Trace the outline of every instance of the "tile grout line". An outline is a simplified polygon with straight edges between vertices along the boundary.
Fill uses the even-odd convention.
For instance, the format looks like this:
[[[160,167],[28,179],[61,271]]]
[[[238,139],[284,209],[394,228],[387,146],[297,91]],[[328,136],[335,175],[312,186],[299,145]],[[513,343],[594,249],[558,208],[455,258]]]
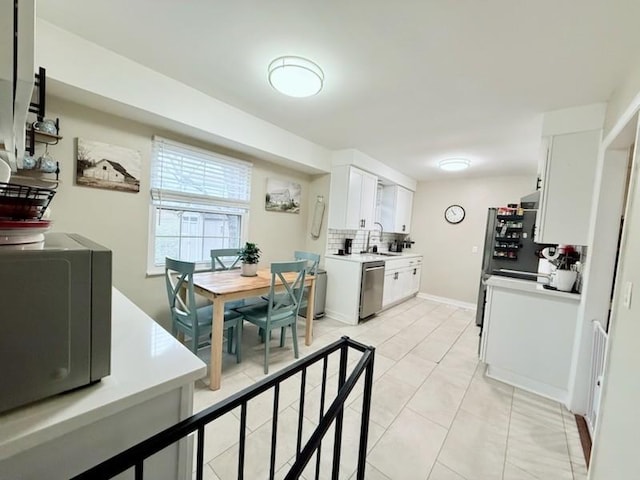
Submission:
[[[437,425],[442,426],[432,420],[428,419],[420,414],[409,407],[408,406],[408,405],[413,398],[421,387],[425,384],[435,370],[435,368],[434,368],[420,385],[416,388],[414,392],[404,404],[397,415],[396,415],[390,423],[388,427],[385,428],[383,433],[382,434],[378,439],[371,447],[372,448],[368,448],[368,451],[372,451],[374,449],[391,427],[393,424],[404,410],[405,408],[409,408],[410,411],[414,413],[427,420]],[[422,338],[421,342],[423,341],[429,336],[447,319],[451,317],[450,316],[442,320],[442,321],[438,327],[431,332],[423,339]],[[394,366],[403,358],[410,353],[413,349],[417,347],[417,345],[408,352],[399,360],[395,361]],[[378,380],[380,380],[383,376],[387,374],[388,370],[389,370],[394,367],[390,367]],[[420,317],[414,322],[405,327],[406,328],[421,319],[423,317]],[[458,341],[459,337],[457,337],[455,341],[452,344],[452,346]],[[444,358],[450,349],[448,349],[441,359]],[[397,380],[404,384],[407,385],[406,382],[402,382],[401,380]],[[422,315],[424,316],[428,315],[426,313]],[[436,366],[440,363],[438,362],[437,361]],[[466,395],[466,391],[465,389],[465,393]],[[393,338],[393,335],[392,337],[389,338]],[[446,440],[446,435],[445,438]]]
[[[511,402],[509,412],[509,419],[507,427],[506,443],[505,448],[504,458],[503,465],[502,479],[504,480],[504,478],[506,467],[509,448],[509,442],[511,427],[513,408],[515,396],[515,388],[513,388],[511,392]]]
[[[446,428],[447,432],[444,438],[429,472],[425,480],[428,480],[436,463],[437,463],[443,448],[448,438],[452,427],[460,411],[464,399],[468,393],[471,384],[473,380],[473,374],[466,387],[456,411],[449,427]],[[450,351],[453,346],[457,343],[462,335],[471,324],[470,322],[460,333],[452,343],[450,348],[445,353],[437,364],[440,365],[440,361],[442,361]],[[460,474],[447,465],[442,464],[447,468],[466,480],[465,477]],[[415,413],[423,418],[427,418],[416,412]],[[433,422],[433,420],[427,419],[428,420],[439,425],[437,422]]]
[[[376,442],[370,447],[372,448],[368,448],[368,451],[372,451],[375,447],[381,440],[388,431],[395,421],[405,408],[408,408],[407,405],[411,400],[413,397],[417,392],[433,373],[434,368],[425,379],[416,389],[415,391],[403,406],[400,411],[393,419],[390,423],[388,427],[382,427],[384,428],[384,432],[380,436]],[[389,368],[380,378],[374,381],[374,384],[384,376],[392,367]],[[403,358],[410,353],[411,350],[406,354],[399,360],[395,361],[394,366]],[[407,383],[405,382],[401,382],[405,384]],[[409,326],[413,324],[414,322],[413,323],[409,325]],[[419,319],[415,320],[418,321]],[[394,337],[389,337],[392,338]],[[397,380],[400,381],[402,380]]]

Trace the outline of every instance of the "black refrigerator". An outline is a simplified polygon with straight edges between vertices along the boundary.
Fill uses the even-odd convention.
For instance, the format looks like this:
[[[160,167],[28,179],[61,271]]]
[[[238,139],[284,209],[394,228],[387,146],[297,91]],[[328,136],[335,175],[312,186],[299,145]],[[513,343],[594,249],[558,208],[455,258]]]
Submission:
[[[541,246],[533,242],[536,214],[538,210],[504,207],[488,208],[487,224],[486,228],[476,316],[476,325],[482,326],[486,299],[486,287],[484,282],[490,275],[499,275],[536,281],[531,273],[537,273],[539,257],[537,253]]]

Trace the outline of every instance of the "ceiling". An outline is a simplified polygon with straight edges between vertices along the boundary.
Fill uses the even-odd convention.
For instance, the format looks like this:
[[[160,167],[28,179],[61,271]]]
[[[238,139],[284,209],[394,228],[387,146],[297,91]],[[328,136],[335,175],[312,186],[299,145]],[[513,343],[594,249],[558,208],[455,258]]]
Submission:
[[[459,175],[439,172],[434,166],[440,158],[464,156],[473,161],[467,175],[515,174],[536,172],[542,112],[607,100],[632,67],[640,49],[640,2],[636,0],[346,0],[227,0],[112,0],[94,3],[84,0],[37,0],[38,16],[56,25],[330,149],[354,148],[420,181]],[[280,55],[299,55],[319,63],[325,74],[325,88],[315,97],[300,99],[286,97],[271,89],[266,75],[269,62]]]

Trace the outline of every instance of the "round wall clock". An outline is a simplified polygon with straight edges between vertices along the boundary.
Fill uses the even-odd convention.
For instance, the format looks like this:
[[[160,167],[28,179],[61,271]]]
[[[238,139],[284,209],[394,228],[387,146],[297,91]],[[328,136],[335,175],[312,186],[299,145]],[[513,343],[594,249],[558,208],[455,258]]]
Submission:
[[[459,205],[451,205],[445,209],[444,216],[447,221],[452,224],[456,224],[461,223],[465,216],[465,211],[463,207]]]

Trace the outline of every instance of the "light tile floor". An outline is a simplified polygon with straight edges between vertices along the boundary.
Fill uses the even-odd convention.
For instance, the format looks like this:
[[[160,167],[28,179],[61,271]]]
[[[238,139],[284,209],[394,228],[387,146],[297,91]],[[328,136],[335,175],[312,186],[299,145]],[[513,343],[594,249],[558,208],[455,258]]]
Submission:
[[[472,480],[587,480],[586,468],[573,415],[557,403],[484,377],[484,365],[477,360],[478,332],[473,311],[413,298],[357,326],[348,326],[326,318],[314,323],[314,341],[311,347],[304,347],[304,322],[299,327],[301,355],[305,355],[346,335],[376,347],[374,393],[371,411],[367,479]],[[221,390],[209,391],[206,379],[197,382],[194,397],[194,410],[199,411],[263,378],[263,348],[253,327],[245,323],[243,363],[237,365],[233,356],[225,354]],[[237,479],[239,412],[235,411],[209,425],[206,430],[206,480]],[[273,394],[269,391],[248,404],[245,478],[252,480],[268,478]],[[283,383],[280,394],[278,440],[276,455],[276,478],[283,478],[293,461],[297,429],[300,380],[297,376]],[[362,384],[353,393],[346,409],[340,479],[355,478]],[[318,421],[321,374],[317,369],[309,371],[303,432],[306,439]],[[274,338],[270,361],[270,374],[294,361],[290,337],[282,350],[277,345],[278,338]],[[332,435],[323,444],[321,478],[330,478],[331,467]],[[335,387],[337,376],[337,361],[329,363],[329,384]],[[314,478],[314,463],[303,473],[306,480]],[[210,352],[203,350],[200,354],[206,360]]]

